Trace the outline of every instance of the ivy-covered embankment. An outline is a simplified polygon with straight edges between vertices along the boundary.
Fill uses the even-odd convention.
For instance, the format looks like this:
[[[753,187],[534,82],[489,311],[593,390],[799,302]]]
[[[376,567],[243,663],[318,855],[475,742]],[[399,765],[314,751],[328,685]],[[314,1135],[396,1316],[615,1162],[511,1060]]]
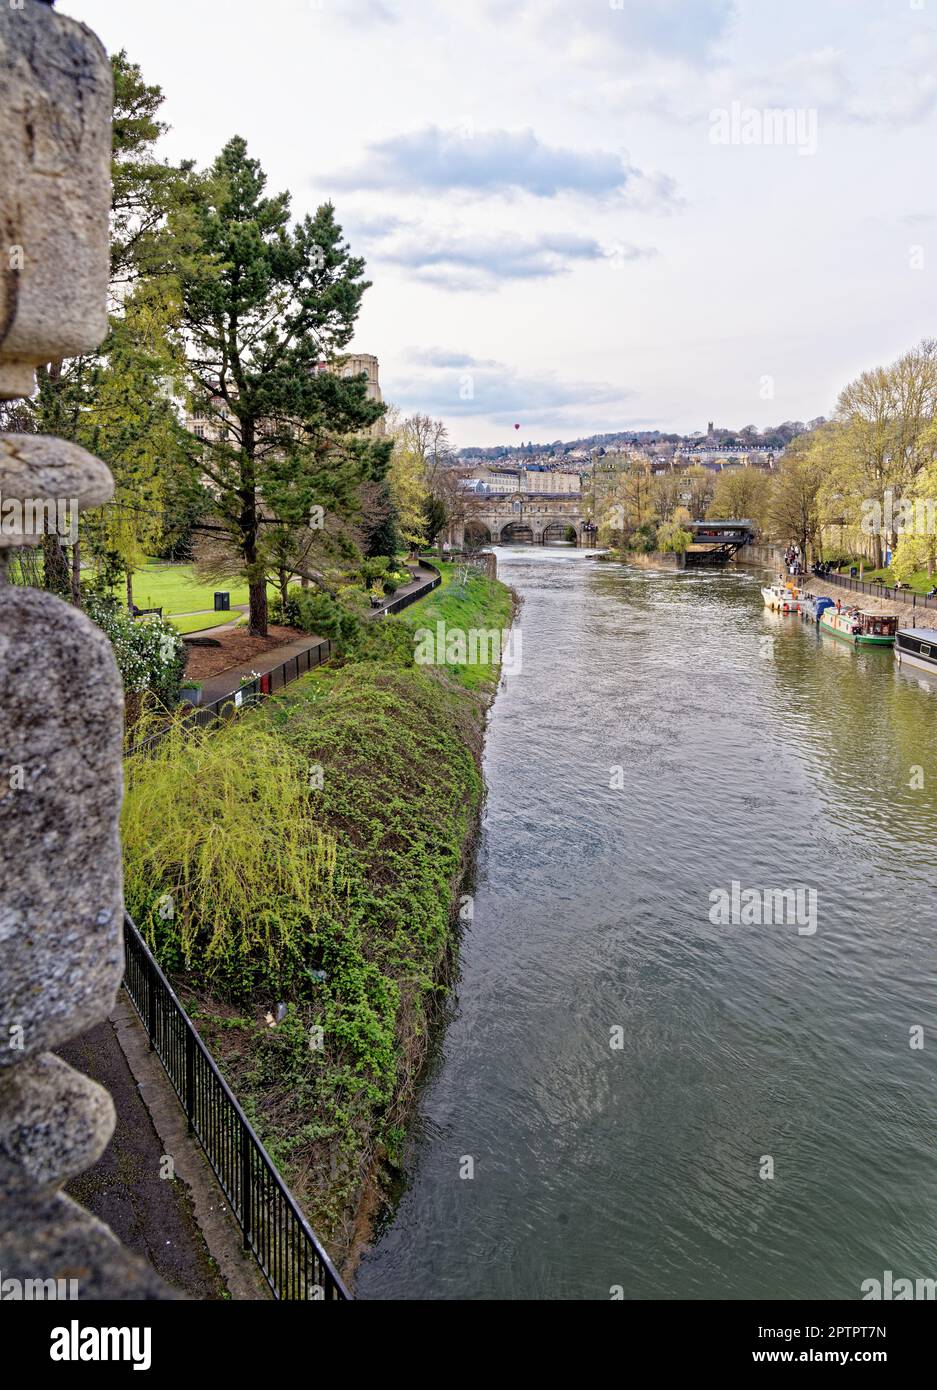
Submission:
[[[209,732],[173,730],[148,757],[130,760],[124,818],[126,893],[129,909],[177,986],[211,1050],[313,1224],[348,1268],[386,1179],[394,1175],[432,1024],[449,978],[460,886],[470,858],[483,791],[480,767],[485,711],[495,689],[498,668],[413,664],[414,633],[422,626],[506,628],[512,620],[509,589],[478,574],[456,576],[447,566],[443,587],[399,618],[383,621],[381,638],[361,644],[361,654],[385,656],[320,669],[241,721]]]

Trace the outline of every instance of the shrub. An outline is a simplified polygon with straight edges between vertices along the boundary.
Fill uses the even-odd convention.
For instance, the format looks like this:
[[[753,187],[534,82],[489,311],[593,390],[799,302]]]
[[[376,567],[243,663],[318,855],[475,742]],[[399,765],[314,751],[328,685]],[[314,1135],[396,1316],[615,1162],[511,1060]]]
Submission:
[[[349,660],[377,662],[398,668],[406,668],[414,665],[414,639],[411,627],[392,616],[362,624],[353,650],[349,652]]]
[[[229,998],[242,999],[263,987],[276,996],[306,993],[308,968],[315,964],[318,924],[330,902],[335,863],[335,839],[320,825],[311,799],[309,759],[280,736],[261,727],[256,718],[217,730],[175,725],[147,755],[129,762],[122,824],[126,897],[129,909],[163,964],[201,985],[212,985]]]
[[[363,560],[358,568],[358,574],[364,586],[368,589],[383,578],[387,573],[390,567],[390,561],[385,555]]]
[[[359,618],[325,592],[299,589],[291,591],[285,604],[279,597],[274,600],[271,608],[272,620],[276,623],[285,623],[308,633],[330,639],[341,654],[354,646],[360,625]]]
[[[657,537],[656,528],[653,523],[647,522],[634,531],[625,544],[624,549],[640,554],[651,554],[657,549]]]
[[[171,624],[157,618],[137,621],[114,599],[88,595],[85,602],[87,614],[105,633],[111,641],[125,690],[134,694],[152,693],[168,708],[178,701],[187,655],[181,636]]]
[[[692,533],[673,523],[668,523],[658,532],[658,549],[663,553],[671,552],[680,554],[684,554],[689,546],[693,541]]]

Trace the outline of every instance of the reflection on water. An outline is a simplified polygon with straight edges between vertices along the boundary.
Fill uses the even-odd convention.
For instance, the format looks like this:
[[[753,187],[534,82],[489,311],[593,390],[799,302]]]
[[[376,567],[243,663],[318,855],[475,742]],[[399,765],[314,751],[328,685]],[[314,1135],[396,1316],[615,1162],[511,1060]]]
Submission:
[[[764,611],[758,572],[657,574],[601,564],[573,550],[500,550],[499,573],[523,595],[523,669],[506,677],[490,718],[485,771],[489,789],[478,867],[474,920],[465,935],[454,1012],[421,1099],[402,1203],[359,1272],[359,1297],[606,1299],[617,1284],[628,1298],[858,1298],[860,1283],[889,1269],[908,1277],[937,1277],[937,949],[933,907],[937,889],[937,683],[896,669],[890,651],[856,650],[800,622]],[[790,926],[716,926],[709,920],[710,892],[734,882],[755,886],[816,888],[819,930],[811,937]],[[908,1046],[915,1025],[925,1027],[924,1050]],[[764,1155],[774,1159],[774,1180],[758,1177]],[[460,1179],[462,1157],[474,1158],[475,1178]]]

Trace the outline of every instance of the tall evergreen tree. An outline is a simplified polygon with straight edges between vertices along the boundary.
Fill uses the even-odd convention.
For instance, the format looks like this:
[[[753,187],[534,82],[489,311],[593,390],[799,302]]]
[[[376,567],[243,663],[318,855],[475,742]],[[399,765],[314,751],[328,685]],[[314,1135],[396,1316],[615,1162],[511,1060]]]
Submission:
[[[330,203],[292,224],[289,194],[266,195],[266,176],[239,136],[223,149],[196,197],[194,223],[201,251],[182,268],[184,326],[188,345],[193,409],[210,422],[209,439],[190,438],[192,467],[203,478],[220,526],[229,538],[249,587],[251,634],[267,633],[265,531],[278,533],[276,568],[283,569],[282,537],[289,528],[304,528],[313,515],[354,516],[360,485],[384,478],[391,445],[360,434],[379,419],[385,407],[367,398],[365,376],[347,378],[334,369],[351,339],[365,289],[364,261],[351,255]]]

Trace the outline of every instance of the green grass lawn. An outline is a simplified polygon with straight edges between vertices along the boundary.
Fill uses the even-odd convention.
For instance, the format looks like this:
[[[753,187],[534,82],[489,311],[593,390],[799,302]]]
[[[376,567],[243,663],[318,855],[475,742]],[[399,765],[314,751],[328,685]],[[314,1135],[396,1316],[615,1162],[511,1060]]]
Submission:
[[[168,564],[161,562],[149,562],[133,575],[133,600],[139,608],[162,607],[165,618],[180,614],[194,614],[200,610],[213,609],[214,592],[229,592],[231,607],[248,602],[248,585],[242,580],[224,580],[208,583],[198,580],[192,564]],[[268,599],[275,597],[278,590],[268,584]],[[115,587],[115,593],[123,596],[123,584]],[[217,621],[225,621],[225,613],[218,615]],[[197,628],[182,629],[192,631]]]
[[[198,580],[191,565],[148,564],[136,572],[133,578],[134,601],[140,608],[163,607],[164,618],[176,614],[191,613],[213,607],[214,592],[230,592],[232,605],[248,602],[247,583],[226,580],[215,583],[206,583]]]
[[[467,633],[480,630],[501,632],[510,628],[513,621],[513,604],[511,591],[498,581],[492,582],[481,572],[471,571],[463,587],[458,581],[458,565],[434,559],[432,563],[440,570],[442,577],[441,585],[425,598],[415,602],[400,613],[400,618],[415,630],[425,627],[435,631],[436,623],[443,621],[447,631],[458,630]],[[497,684],[498,667],[489,663],[448,664],[446,669],[468,689],[477,690]]]
[[[149,561],[133,575],[134,602],[141,609],[162,607],[164,618],[172,618],[181,632],[191,632],[226,620],[226,614],[208,614],[209,621],[203,621],[199,610],[213,609],[214,592],[229,592],[232,609],[249,601],[247,583],[236,579],[205,582],[198,579],[193,565]],[[278,589],[268,584],[268,601],[278,596]],[[176,620],[177,615],[199,615],[186,620],[186,626]],[[122,582],[115,587],[114,593],[123,599],[124,587]],[[453,565],[440,566],[451,573]],[[443,584],[448,582],[448,573]]]
[[[911,591],[920,594],[927,594],[937,581],[935,577],[928,576],[926,569],[914,573],[907,582]],[[865,569],[862,574],[862,582],[869,583],[881,579],[889,588],[895,584],[895,577],[890,567],[879,569]],[[848,566],[838,572],[848,576],[850,570]]]

